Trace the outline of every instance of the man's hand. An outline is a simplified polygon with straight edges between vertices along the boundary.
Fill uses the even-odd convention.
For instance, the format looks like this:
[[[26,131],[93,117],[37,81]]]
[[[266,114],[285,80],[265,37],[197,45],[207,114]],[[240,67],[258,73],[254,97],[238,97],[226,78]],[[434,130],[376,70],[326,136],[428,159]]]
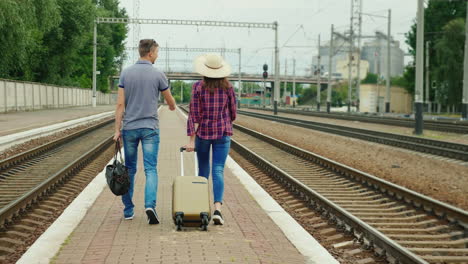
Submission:
[[[167,89],[163,91],[162,94],[171,111],[174,111],[176,107],[176,103],[171,93],[170,89]]]
[[[117,141],[121,139],[121,132],[119,131],[115,131],[115,133],[113,139],[115,141]]]

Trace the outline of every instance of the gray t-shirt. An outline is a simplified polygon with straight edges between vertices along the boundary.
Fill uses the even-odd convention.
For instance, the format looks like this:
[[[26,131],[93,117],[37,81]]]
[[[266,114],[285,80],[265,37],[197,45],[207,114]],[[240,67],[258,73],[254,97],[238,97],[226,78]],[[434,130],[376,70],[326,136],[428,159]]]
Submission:
[[[167,78],[163,72],[153,67],[150,61],[140,60],[137,63],[123,70],[120,77],[119,87],[125,89],[125,111],[123,121],[123,130],[130,130],[142,128],[159,129],[158,113],[157,113],[159,93],[169,88],[168,82]]]

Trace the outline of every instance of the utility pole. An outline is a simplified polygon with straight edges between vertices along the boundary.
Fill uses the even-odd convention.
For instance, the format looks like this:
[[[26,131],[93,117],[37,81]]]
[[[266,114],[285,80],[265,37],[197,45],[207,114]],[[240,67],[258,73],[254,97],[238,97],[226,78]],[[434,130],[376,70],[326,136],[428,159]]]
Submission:
[[[133,38],[133,42],[134,46],[139,46],[139,36],[140,26],[138,23],[134,23],[132,26],[133,34],[132,33]],[[138,20],[139,16],[140,4],[140,0],[133,0],[133,18]],[[132,54],[132,63],[134,63],[137,61],[138,57],[138,50],[137,52],[133,51]]]
[[[293,102],[293,108],[295,108],[296,102],[296,77],[295,73],[296,65],[296,60],[297,59],[293,58],[293,97],[292,98]]]
[[[181,104],[183,104],[183,91],[185,84],[185,82],[182,82],[181,85]]]
[[[285,57],[285,72],[284,79],[285,77],[284,81],[283,86],[284,84],[283,89],[283,96],[281,101],[286,105],[286,99],[287,83],[287,60]]]
[[[94,28],[93,43],[93,80],[92,103],[92,107],[96,107],[96,91],[97,75],[96,77],[97,71],[97,23],[95,20],[94,24]]]
[[[426,46],[425,53],[426,59],[425,66],[426,70],[425,81],[425,86],[426,90],[425,97],[425,101],[428,107],[428,112],[431,113],[430,91],[430,79],[429,60],[429,46],[430,42],[428,41],[426,41]]]
[[[354,32],[353,30],[354,10],[354,0],[351,0],[351,9],[350,30],[350,34],[349,38],[350,42],[349,55],[348,74],[349,74],[348,79],[348,108],[347,110],[349,114],[351,111],[351,106],[352,94],[351,96],[352,90],[352,71],[353,51],[354,47],[353,42],[354,41],[353,36]]]
[[[280,79],[279,78],[279,56],[278,37],[278,24],[275,20],[274,24],[275,36],[275,74],[274,93],[274,115],[277,115],[277,107],[278,103],[280,86],[279,83]]]
[[[329,51],[328,79],[327,94],[327,113],[330,113],[331,104],[331,100],[332,90],[331,92],[332,86],[331,81],[333,80],[331,79],[332,73],[332,66],[333,48],[334,30],[334,26],[332,23],[331,28],[331,33]]]
[[[361,71],[360,73],[361,67],[361,45],[362,25],[362,0],[359,0],[359,6],[358,11],[359,9],[358,20],[358,37],[357,44],[358,42],[357,55],[357,76],[356,91],[357,103],[356,107],[358,113],[360,110],[360,87],[361,77],[360,79]]]
[[[390,81],[391,77],[391,11],[389,8],[388,13],[388,21],[387,42],[387,68],[386,89],[386,95],[385,112],[388,113],[390,112],[391,91]]]
[[[262,105],[264,109],[266,106],[265,99],[265,95],[266,89],[265,78],[263,81],[263,91],[261,92],[262,94]]]
[[[168,72],[171,72],[171,69],[170,64],[171,66],[170,59],[170,50],[168,45],[167,45],[168,47],[166,51],[167,52],[167,56],[168,66],[167,65],[168,69]]]
[[[169,72],[169,50],[167,40],[166,42],[166,57],[165,55],[166,59],[165,57],[166,67],[166,72]]]
[[[378,52],[375,53],[375,63],[374,61],[376,71],[377,73],[377,85],[376,83],[377,91],[376,110],[377,113],[381,112],[380,111],[380,86],[379,88],[380,80],[380,60],[379,62],[380,54],[380,44],[379,47]]]
[[[317,103],[317,109],[318,113],[320,111],[321,95],[321,62],[320,43],[320,33],[318,36],[318,66],[317,85],[317,95],[316,99]]]
[[[467,14],[465,30],[465,41],[464,62],[464,75],[463,90],[462,111],[462,119],[466,120],[467,118],[468,120],[468,2],[467,5]]]
[[[241,73],[241,49],[240,47],[238,51],[239,57],[238,55],[239,59],[238,76],[238,86],[239,90],[238,95],[238,107],[240,110],[241,106],[241,94],[242,90]]]
[[[415,105],[416,110],[415,115],[415,129],[414,134],[419,135],[423,134],[423,100],[422,96],[423,92],[423,85],[424,71],[423,73],[424,62],[423,58],[424,48],[424,0],[418,0],[417,27],[417,33],[416,56],[416,73]]]

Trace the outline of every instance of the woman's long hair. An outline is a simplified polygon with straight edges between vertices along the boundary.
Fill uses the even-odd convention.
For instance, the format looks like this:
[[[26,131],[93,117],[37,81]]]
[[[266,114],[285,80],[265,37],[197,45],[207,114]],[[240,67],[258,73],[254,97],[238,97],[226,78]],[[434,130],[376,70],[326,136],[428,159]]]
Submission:
[[[212,78],[204,76],[203,82],[204,80],[203,88],[208,90],[210,93],[214,93],[214,90],[217,88],[222,89],[226,91],[230,88],[231,85],[230,84],[226,77],[220,78]]]

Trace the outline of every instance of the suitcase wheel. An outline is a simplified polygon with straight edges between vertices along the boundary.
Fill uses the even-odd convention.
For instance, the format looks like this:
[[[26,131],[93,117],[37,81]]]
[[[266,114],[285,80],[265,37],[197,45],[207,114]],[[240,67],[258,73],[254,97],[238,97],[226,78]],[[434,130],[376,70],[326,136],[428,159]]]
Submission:
[[[201,213],[201,227],[202,231],[207,231],[207,228],[209,223],[208,214],[206,213]]]
[[[176,214],[175,223],[177,227],[176,231],[180,231],[182,230],[183,222],[183,213],[178,213]]]

